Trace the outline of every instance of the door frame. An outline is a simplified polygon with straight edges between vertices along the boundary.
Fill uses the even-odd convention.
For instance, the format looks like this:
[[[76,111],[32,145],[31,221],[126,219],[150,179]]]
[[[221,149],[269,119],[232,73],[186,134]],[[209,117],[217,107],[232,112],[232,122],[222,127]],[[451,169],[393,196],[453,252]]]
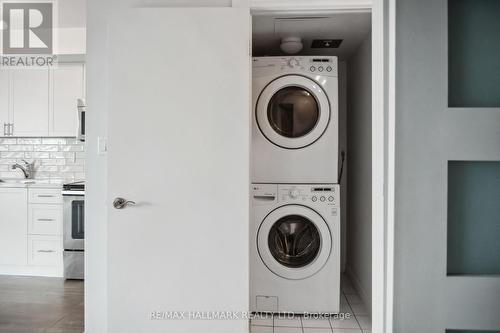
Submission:
[[[372,116],[379,121],[373,123],[372,139],[373,173],[372,200],[373,219],[372,242],[372,285],[373,289],[372,314],[372,332],[392,332],[393,328],[394,216],[395,132],[395,44],[396,0],[218,0],[209,2],[219,6],[247,7],[254,13],[260,14],[282,12],[302,14],[318,14],[372,10],[373,47],[372,54],[374,68],[372,80],[378,84],[373,86]],[[91,261],[92,273],[86,283],[86,307],[89,312],[86,316],[87,330],[106,329],[107,325],[106,235],[107,231],[106,205],[102,193],[107,193],[106,154],[107,120],[105,116],[105,104],[102,99],[101,92],[107,86],[105,77],[102,85],[95,86],[92,91],[95,98],[94,115],[88,119],[90,125],[87,146],[89,163],[85,166],[89,184],[88,192],[93,198],[89,204],[101,209],[99,213],[93,214],[94,222],[91,226],[95,229],[88,244],[86,254],[87,265]],[[105,35],[95,33],[106,28],[105,14],[116,10],[112,3],[99,5],[93,2],[90,6],[92,38],[87,47],[93,51],[105,47],[106,40]],[[88,62],[93,65],[89,70],[94,78],[106,67],[97,53],[90,52]],[[127,1],[121,4],[119,9],[129,7],[131,2]],[[166,7],[179,6],[179,0],[175,4]]]
[[[297,15],[333,14],[341,12],[363,12],[370,11],[372,15],[372,331],[378,333],[393,333],[393,327],[394,221],[395,157],[395,76],[396,0],[285,0],[232,0],[233,7],[249,6],[252,15],[298,14]]]

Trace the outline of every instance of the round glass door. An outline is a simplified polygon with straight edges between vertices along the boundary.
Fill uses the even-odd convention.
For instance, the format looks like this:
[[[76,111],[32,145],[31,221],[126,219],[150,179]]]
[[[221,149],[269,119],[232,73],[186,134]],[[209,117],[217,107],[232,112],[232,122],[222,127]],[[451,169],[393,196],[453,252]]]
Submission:
[[[267,114],[270,125],[280,135],[290,138],[295,138],[304,136],[311,132],[316,125],[319,118],[319,107],[317,102],[313,95],[307,90],[301,87],[292,86],[281,89],[272,96],[268,105],[268,110]]]
[[[321,243],[320,235],[314,223],[302,216],[298,215],[288,215],[281,218],[273,224],[269,232],[268,241],[268,245],[271,253],[275,260],[286,267],[297,268],[306,266],[315,260],[320,249]]]
[[[291,149],[303,148],[317,141],[327,128],[330,117],[330,105],[325,93],[318,83],[305,77],[296,75],[290,75],[276,79],[266,86],[258,98],[256,106],[256,120],[261,131],[268,140],[281,147]]]
[[[298,205],[287,205],[278,208],[266,216],[259,229],[257,237],[257,244],[259,254],[265,265],[274,273],[284,278],[291,279],[303,279],[313,275],[323,267],[332,251],[330,230],[322,217],[315,211],[307,207]]]

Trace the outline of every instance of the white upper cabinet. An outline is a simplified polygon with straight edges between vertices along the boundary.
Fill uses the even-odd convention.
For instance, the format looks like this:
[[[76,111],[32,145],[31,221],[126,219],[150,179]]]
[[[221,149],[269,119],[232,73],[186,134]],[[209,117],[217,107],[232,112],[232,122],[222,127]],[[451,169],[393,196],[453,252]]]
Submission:
[[[85,72],[83,63],[63,63],[50,68],[22,68],[0,69],[0,136],[29,137],[76,137],[78,125],[77,99],[85,97]]]
[[[8,128],[10,121],[10,96],[9,98],[10,91],[9,74],[9,70],[0,68],[0,137],[8,134],[9,128]]]
[[[51,77],[52,105],[49,111],[49,136],[75,136],[78,128],[78,116],[76,111],[77,99],[85,97],[84,88],[84,64],[63,64],[51,70]]]
[[[49,68],[38,68],[20,69],[16,68],[11,70],[12,90],[12,108],[13,118],[11,121],[13,128],[12,134],[15,136],[48,136],[48,121],[49,99]]]

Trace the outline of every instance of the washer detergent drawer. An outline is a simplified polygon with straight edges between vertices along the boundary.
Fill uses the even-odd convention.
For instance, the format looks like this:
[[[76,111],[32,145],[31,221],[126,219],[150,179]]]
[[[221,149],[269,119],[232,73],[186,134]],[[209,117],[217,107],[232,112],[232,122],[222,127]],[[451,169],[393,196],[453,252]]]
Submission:
[[[277,312],[278,310],[278,297],[274,296],[256,296],[256,308],[257,312]]]

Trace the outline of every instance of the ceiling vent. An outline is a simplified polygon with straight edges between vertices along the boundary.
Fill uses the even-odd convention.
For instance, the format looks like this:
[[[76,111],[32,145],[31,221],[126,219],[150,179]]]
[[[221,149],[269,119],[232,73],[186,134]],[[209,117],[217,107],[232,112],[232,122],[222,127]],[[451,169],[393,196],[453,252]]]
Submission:
[[[311,48],[338,48],[342,42],[344,40],[340,39],[317,39],[312,41]]]

